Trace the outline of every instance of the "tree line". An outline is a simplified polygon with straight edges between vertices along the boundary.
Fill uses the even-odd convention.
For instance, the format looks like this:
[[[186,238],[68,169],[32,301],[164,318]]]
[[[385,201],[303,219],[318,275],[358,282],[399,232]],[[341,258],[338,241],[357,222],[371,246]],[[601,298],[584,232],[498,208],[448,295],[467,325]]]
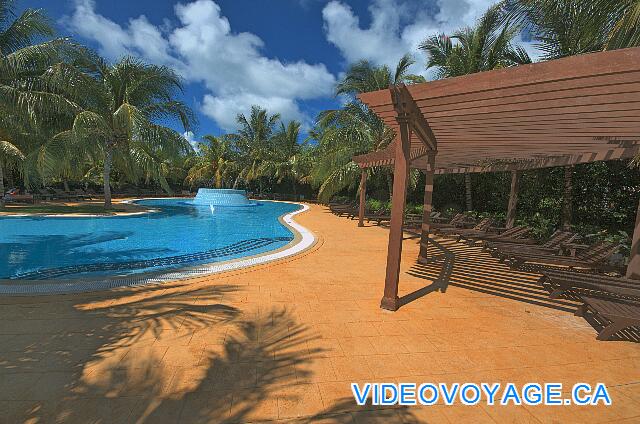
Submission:
[[[127,56],[111,64],[96,53],[70,39],[56,36],[52,23],[43,10],[28,9],[17,16],[13,0],[0,0],[0,193],[7,185],[29,187],[75,183],[101,185],[107,206],[111,205],[111,189],[127,184],[159,186],[166,191],[204,186],[306,194],[325,202],[336,196],[354,197],[361,172],[351,157],[385,148],[396,136],[376,115],[356,99],[356,94],[388,88],[390,84],[424,82],[424,77],[409,72],[416,67],[416,58],[406,54],[393,69],[363,61],[352,64],[335,88],[335,95],[348,99],[341,108],[319,113],[312,128],[303,130],[300,121],[286,122],[258,105],[237,116],[237,132],[205,136],[195,150],[175,127],[190,131],[197,123],[194,112],[180,100],[182,81],[172,69]],[[527,34],[541,53],[540,61],[580,54],[640,45],[640,0],[505,0],[489,8],[476,24],[447,34],[432,35],[420,44],[425,67],[437,79],[532,63],[526,49],[515,41],[520,34]],[[585,208],[577,204],[575,216],[611,231],[628,231],[638,194],[638,172],[624,164],[593,164],[576,167],[575,174],[588,179],[590,186],[601,186],[578,200],[617,209],[618,216],[607,210],[595,216],[580,215]],[[522,219],[550,220],[549,228],[556,224],[560,202],[554,190],[543,192],[538,180],[561,188],[562,180],[559,170],[539,170],[525,174],[537,191],[522,198]],[[474,204],[479,211],[499,214],[505,204],[505,176],[498,173],[473,177]],[[435,207],[465,209],[465,184],[463,176],[440,176],[436,177]],[[371,169],[368,184],[372,199],[384,206],[391,194],[392,174],[388,168]],[[411,174],[411,192],[409,199],[420,205],[422,176],[416,171]],[[608,201],[595,199],[606,192]]]

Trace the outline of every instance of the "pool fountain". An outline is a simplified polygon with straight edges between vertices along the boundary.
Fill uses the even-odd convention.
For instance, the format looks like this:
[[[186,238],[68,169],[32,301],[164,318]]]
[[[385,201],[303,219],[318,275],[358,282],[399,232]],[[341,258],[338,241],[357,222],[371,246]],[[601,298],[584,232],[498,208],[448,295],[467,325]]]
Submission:
[[[225,189],[214,189],[200,188],[197,194],[193,200],[194,205],[198,205],[214,207],[219,206],[241,207],[248,206],[256,206],[257,202],[252,201],[247,198],[247,194],[245,190]]]

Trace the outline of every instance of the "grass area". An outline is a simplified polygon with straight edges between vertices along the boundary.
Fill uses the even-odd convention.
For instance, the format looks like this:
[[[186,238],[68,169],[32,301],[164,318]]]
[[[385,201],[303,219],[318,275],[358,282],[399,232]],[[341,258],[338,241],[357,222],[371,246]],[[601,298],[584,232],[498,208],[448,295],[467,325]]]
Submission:
[[[0,207],[0,213],[17,214],[105,214],[109,215],[113,214],[129,212],[137,212],[145,210],[134,205],[114,205],[110,208],[106,208],[101,204],[84,203],[80,204],[61,204],[41,203],[39,204],[30,204],[8,205],[4,207]]]

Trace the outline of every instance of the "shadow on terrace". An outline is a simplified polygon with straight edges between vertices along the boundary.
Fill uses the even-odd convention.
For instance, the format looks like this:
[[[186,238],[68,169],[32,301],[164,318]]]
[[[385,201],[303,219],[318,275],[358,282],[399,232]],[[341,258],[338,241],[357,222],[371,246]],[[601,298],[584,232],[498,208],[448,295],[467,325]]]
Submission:
[[[0,318],[0,406],[7,422],[178,422],[242,422],[254,419],[278,417],[278,401],[290,405],[292,417],[299,414],[296,394],[286,391],[291,384],[304,382],[311,374],[307,367],[319,353],[321,349],[310,349],[307,343],[313,339],[306,328],[296,323],[287,309],[246,313],[234,307],[242,293],[237,286],[226,285],[194,289],[178,285],[163,285],[137,290],[125,289],[100,295],[87,295],[81,298],[37,298],[33,303],[16,305],[7,300]]]
[[[418,278],[422,278],[434,282],[428,286],[402,297],[401,304],[406,304],[431,292],[439,290],[445,292],[449,286],[453,286],[536,305],[574,313],[577,306],[575,302],[562,299],[558,300],[550,299],[547,291],[537,282],[540,277],[538,274],[513,270],[478,247],[472,247],[466,244],[458,242],[452,239],[441,239],[435,240],[431,238],[429,242],[428,261],[419,262],[412,266],[408,274]]]

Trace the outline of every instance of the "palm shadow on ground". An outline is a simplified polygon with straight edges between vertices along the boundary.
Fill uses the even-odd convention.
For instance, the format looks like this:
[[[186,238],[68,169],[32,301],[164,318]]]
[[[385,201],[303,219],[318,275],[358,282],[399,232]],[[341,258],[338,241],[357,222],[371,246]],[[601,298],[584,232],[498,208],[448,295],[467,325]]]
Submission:
[[[59,297],[53,302],[38,298],[30,305],[7,305],[17,319],[0,323],[0,337],[4,337],[0,363],[0,374],[3,378],[0,406],[7,407],[7,422],[139,422],[241,422],[270,418],[285,406],[285,413],[292,417],[304,416],[303,392],[291,390],[291,386],[304,387],[312,375],[309,367],[323,350],[311,347],[315,338],[308,328],[297,323],[292,313],[285,308],[270,308],[242,311],[233,305],[243,296],[239,286],[219,285],[198,288],[175,284],[168,284],[136,289],[123,289],[101,295],[87,295],[76,300]]]

